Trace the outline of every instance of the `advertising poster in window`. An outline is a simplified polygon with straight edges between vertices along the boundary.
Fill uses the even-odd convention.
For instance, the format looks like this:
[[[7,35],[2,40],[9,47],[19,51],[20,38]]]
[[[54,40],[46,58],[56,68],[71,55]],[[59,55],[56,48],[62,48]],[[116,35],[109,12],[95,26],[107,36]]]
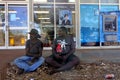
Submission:
[[[59,25],[72,25],[72,12],[69,10],[60,10],[59,13]]]
[[[103,18],[103,31],[106,32],[117,32],[117,16],[115,15],[104,15]]]

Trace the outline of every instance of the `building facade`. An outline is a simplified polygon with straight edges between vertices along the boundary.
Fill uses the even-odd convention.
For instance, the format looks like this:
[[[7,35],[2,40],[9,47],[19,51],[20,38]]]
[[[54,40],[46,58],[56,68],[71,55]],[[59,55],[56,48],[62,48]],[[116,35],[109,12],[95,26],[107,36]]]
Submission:
[[[0,49],[21,49],[25,47],[25,41],[30,38],[28,33],[32,28],[36,28],[42,36],[41,40],[43,41],[44,45],[44,49],[50,49],[52,42],[58,35],[58,31],[57,31],[59,27],[63,26],[67,27],[68,33],[69,34],[73,36],[75,41],[76,47],[78,49],[91,49],[112,48],[119,48],[120,46],[120,10],[119,12],[120,6],[120,0],[0,0]],[[65,21],[63,21],[67,19],[69,20],[69,22]]]

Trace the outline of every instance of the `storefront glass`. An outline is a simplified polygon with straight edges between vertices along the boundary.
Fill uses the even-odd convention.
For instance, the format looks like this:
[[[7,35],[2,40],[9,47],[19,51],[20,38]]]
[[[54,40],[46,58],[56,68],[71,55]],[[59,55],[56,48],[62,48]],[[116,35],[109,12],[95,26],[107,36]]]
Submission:
[[[34,23],[35,29],[36,27],[39,31],[39,32],[41,35],[42,36],[41,39],[43,41],[44,47],[50,47],[52,42],[54,38],[54,9],[53,4],[34,4]]]
[[[9,46],[24,46],[27,38],[27,35],[26,30],[11,30],[9,33]]]
[[[120,45],[120,35],[119,37],[120,29],[119,31],[120,27],[120,22],[119,24],[120,20],[119,14],[120,16],[119,7],[116,5],[101,5],[100,12],[100,39],[102,46],[116,46]]]
[[[5,31],[4,33],[5,27],[5,5],[4,4],[0,4],[0,46],[5,46]]]
[[[27,38],[26,35],[27,37],[28,25],[28,16],[27,5],[23,4],[8,4],[8,21],[7,25],[9,26],[6,26],[6,30],[8,31],[8,35],[5,36],[8,36],[8,42],[9,42],[8,46],[24,46],[25,44],[25,42]]]
[[[80,40],[81,46],[99,46],[100,42],[99,44],[100,41],[99,34],[99,21],[98,23],[99,19],[99,10],[98,12],[99,8],[98,10],[98,5],[80,5],[80,32],[81,38],[80,36],[81,39]]]
[[[8,7],[9,13],[8,11],[9,15],[8,13],[9,20],[9,24],[7,24],[11,27],[27,27],[28,23],[27,18],[28,18],[27,13],[27,9],[26,5],[17,4],[15,5],[14,3],[13,5],[9,5],[9,9]]]
[[[75,18],[75,5],[73,4],[57,4],[55,5],[56,11],[56,21],[57,29],[60,27],[64,26],[65,27],[68,29],[68,34],[73,36],[75,40],[76,35],[76,31]],[[64,22],[67,17],[68,21],[65,22],[67,23]],[[58,32],[55,33],[58,34]],[[56,29],[56,31],[57,31],[57,30]],[[57,36],[57,35],[56,34],[56,36]]]

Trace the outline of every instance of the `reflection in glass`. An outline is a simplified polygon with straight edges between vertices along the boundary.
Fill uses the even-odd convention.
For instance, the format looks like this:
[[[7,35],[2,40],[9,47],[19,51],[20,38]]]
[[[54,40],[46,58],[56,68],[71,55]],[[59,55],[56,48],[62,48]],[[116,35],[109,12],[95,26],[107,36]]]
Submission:
[[[10,30],[9,33],[9,46],[24,46],[27,38],[26,30]]]
[[[9,5],[8,9],[9,8],[8,14],[9,13],[8,15],[9,19],[9,26],[12,27],[27,27],[27,22],[28,24],[27,20],[28,16],[27,15],[27,7],[28,6],[24,5],[19,4],[21,5],[16,4],[18,5]]]
[[[58,29],[59,27],[63,26],[67,28],[68,32],[69,35],[72,35],[74,38],[77,36],[75,34],[76,34],[76,29],[75,29],[75,5],[74,4],[56,4],[55,8],[56,7],[56,24],[57,24],[57,29]],[[64,17],[67,13],[68,16],[70,21],[71,21],[70,24],[61,24],[63,20],[64,21]],[[57,30],[56,31],[58,32]],[[55,35],[58,36],[58,35]],[[58,33],[57,34],[58,34]]]
[[[34,24],[35,28],[37,28],[41,34],[42,37],[41,38],[42,42],[43,40],[44,47],[48,47],[51,46],[52,42],[54,38],[54,26],[53,28],[54,24],[54,11],[53,4],[34,4]]]

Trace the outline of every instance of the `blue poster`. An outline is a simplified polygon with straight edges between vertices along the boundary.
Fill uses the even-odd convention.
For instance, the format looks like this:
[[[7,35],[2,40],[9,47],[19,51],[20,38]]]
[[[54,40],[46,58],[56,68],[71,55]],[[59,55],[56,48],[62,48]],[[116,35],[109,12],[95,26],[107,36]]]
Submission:
[[[59,25],[72,25],[72,12],[69,10],[60,10],[59,13]]]

